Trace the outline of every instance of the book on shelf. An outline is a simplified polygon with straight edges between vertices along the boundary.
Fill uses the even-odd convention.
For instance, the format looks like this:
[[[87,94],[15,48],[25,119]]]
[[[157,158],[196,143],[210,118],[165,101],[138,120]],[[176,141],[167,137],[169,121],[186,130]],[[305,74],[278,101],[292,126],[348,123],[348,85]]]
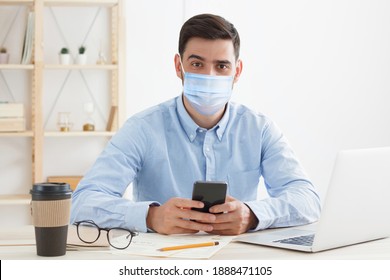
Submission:
[[[25,131],[26,129],[26,125],[25,118],[0,118],[0,132],[18,132]]]
[[[114,126],[116,114],[118,107],[116,106],[111,106],[110,113],[109,111],[109,116],[106,128],[107,131],[112,131],[114,130]]]
[[[24,104],[22,103],[0,103],[0,118],[23,118],[24,116]]]
[[[29,10],[27,18],[26,30],[24,38],[23,50],[22,51],[21,64],[31,64],[32,60],[33,47],[34,35],[34,12]]]

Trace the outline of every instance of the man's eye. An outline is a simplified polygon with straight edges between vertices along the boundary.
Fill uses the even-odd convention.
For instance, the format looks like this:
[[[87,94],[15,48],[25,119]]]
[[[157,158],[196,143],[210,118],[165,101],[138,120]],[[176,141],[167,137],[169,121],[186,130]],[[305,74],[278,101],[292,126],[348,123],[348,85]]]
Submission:
[[[200,67],[203,65],[201,63],[197,62],[193,62],[191,65],[194,67]]]
[[[228,69],[228,66],[225,64],[221,64],[217,66],[219,67],[217,68],[222,69]]]

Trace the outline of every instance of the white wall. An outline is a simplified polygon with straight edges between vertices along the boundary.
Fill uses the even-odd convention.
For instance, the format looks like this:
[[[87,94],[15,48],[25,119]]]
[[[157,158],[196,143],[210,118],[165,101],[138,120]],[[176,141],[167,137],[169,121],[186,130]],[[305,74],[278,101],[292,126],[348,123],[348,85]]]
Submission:
[[[146,0],[142,1],[126,1],[127,45],[127,112],[129,116],[148,107],[152,106],[169,98],[176,96],[181,91],[181,86],[176,77],[174,69],[174,55],[177,51],[178,33],[183,22],[183,3],[186,1],[178,0],[163,1],[153,0]]]
[[[197,0],[175,1],[150,1],[132,1],[127,5],[128,37],[128,115],[132,114],[181,93],[181,84],[174,72],[173,57],[177,50],[178,33],[184,20],[195,14],[206,12],[220,14],[236,25],[241,37],[241,55],[244,65],[244,71],[235,89],[234,100],[245,104],[272,117],[283,130],[321,194],[325,193],[336,153],[341,149],[374,147],[390,145],[390,61],[390,1],[358,0],[354,1],[340,0],[317,1],[305,0],[254,1],[246,0],[237,1]]]

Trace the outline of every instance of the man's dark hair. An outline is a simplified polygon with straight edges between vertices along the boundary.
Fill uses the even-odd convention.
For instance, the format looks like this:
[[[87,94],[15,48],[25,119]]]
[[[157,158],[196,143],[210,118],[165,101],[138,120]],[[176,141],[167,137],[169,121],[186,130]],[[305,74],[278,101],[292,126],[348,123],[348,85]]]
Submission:
[[[195,37],[212,40],[221,39],[228,39],[232,40],[234,48],[235,55],[236,61],[239,57],[240,45],[240,40],[239,35],[234,25],[220,16],[211,14],[201,14],[193,17],[187,20],[183,25],[180,32],[179,39],[179,44],[178,48],[180,56],[183,56],[187,43],[191,38]]]

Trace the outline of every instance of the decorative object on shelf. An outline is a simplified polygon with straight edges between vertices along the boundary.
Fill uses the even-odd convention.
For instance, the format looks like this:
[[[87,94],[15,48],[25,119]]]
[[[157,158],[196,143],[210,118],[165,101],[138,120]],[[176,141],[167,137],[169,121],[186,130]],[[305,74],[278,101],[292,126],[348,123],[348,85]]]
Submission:
[[[7,53],[7,49],[3,47],[1,47],[0,50],[0,64],[7,64],[9,59],[9,54]]]
[[[58,127],[61,132],[69,132],[73,125],[74,124],[70,122],[70,112],[59,112],[58,115],[58,124],[57,122]]]
[[[83,126],[83,131],[94,131],[95,129],[95,125],[94,121],[92,117],[92,115],[94,111],[94,104],[91,102],[89,102],[84,104],[84,110],[87,115],[87,118]]]
[[[69,49],[65,47],[63,47],[60,51],[59,57],[60,61],[60,64],[66,65],[70,64],[70,56]]]
[[[82,45],[78,48],[78,52],[77,63],[81,65],[85,65],[87,61],[87,56],[85,52],[86,52],[86,47]]]
[[[107,60],[102,48],[102,43],[100,43],[100,47],[98,53],[98,59],[96,63],[99,65],[103,65],[107,63]]]

